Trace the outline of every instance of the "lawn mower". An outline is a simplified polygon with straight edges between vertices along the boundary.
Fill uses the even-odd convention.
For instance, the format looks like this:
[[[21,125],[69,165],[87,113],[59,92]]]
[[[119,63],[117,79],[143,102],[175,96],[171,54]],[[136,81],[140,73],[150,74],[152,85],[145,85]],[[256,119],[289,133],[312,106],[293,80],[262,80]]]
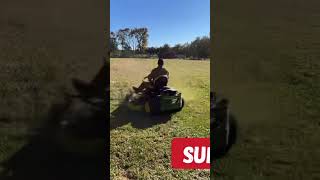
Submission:
[[[53,134],[53,140],[57,146],[63,151],[68,153],[85,155],[92,156],[103,154],[105,145],[105,141],[107,130],[107,123],[106,119],[107,115],[107,111],[106,106],[108,97],[105,96],[109,94],[108,92],[102,93],[98,90],[97,94],[91,95],[86,94],[84,91],[79,91],[79,94],[65,94],[65,101],[63,104],[59,105],[55,113],[57,117],[56,118],[54,126],[55,130]]]
[[[212,92],[210,94],[211,98],[210,103],[210,117],[211,139],[211,144],[213,153],[212,157],[217,158],[222,156],[226,154],[234,143],[235,144],[237,127],[235,119],[233,115],[231,115],[230,111],[229,102],[227,99],[223,98],[217,98],[216,94]]]
[[[127,103],[129,109],[135,111],[142,111],[147,113],[156,114],[168,112],[176,112],[181,110],[184,106],[184,100],[181,93],[175,89],[171,88],[167,86],[168,80],[168,76],[162,75],[157,78],[154,82],[152,86],[140,92],[132,92],[126,97]]]

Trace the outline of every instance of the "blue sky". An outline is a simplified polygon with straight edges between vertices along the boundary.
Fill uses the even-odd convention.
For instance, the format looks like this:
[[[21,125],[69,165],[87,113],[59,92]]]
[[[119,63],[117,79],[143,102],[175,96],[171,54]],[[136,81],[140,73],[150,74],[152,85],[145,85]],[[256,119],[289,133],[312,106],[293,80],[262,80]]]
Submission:
[[[111,31],[116,31],[122,28],[129,27],[127,28],[138,27],[147,27],[149,30],[149,46],[161,46],[166,43],[172,46],[178,43],[190,42],[198,36],[210,35],[210,0],[110,0],[110,25]]]

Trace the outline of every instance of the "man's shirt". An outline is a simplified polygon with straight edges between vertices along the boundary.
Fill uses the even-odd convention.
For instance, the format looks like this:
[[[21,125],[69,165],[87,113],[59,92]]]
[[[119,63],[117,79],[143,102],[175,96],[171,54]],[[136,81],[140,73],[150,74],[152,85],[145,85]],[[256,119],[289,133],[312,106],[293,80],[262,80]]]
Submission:
[[[158,68],[154,68],[151,72],[147,77],[148,77],[148,79],[154,80],[158,77],[164,75],[170,76],[169,75],[169,73],[165,68],[161,67],[156,67]]]

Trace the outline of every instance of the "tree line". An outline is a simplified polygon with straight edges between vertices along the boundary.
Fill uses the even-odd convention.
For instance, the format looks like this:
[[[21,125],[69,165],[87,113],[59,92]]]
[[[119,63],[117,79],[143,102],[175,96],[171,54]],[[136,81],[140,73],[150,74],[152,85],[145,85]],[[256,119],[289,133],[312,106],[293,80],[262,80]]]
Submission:
[[[178,44],[171,47],[169,44],[165,44],[159,47],[148,47],[148,40],[149,36],[147,28],[135,28],[131,29],[129,28],[120,29],[115,32],[110,32],[110,35],[109,39],[111,55],[113,57],[131,57],[140,56],[148,57],[155,56],[163,58],[178,58],[201,59],[206,59],[210,57],[210,37],[208,36],[198,37],[190,43]]]
[[[134,29],[127,28],[123,28],[125,29],[121,29],[116,32],[110,32],[110,46],[111,52],[114,51],[120,50],[119,47],[124,51],[131,51],[139,53],[143,53],[146,49],[148,45],[148,40],[149,36],[147,28],[132,28]]]

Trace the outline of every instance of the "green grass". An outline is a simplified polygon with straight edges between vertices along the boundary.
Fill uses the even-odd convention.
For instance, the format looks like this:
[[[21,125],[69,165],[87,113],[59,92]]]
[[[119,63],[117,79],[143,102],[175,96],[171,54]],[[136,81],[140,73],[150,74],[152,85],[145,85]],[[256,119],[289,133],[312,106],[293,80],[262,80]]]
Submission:
[[[102,64],[101,60],[91,55],[73,52],[69,48],[67,53],[58,48],[60,43],[72,47],[76,47],[76,41],[70,45],[70,42],[57,41],[49,35],[42,39],[38,37],[38,33],[34,31],[29,31],[27,27],[32,25],[14,18],[12,20],[4,21],[0,21],[0,120],[0,175],[2,178],[2,172],[9,169],[4,163],[11,162],[18,167],[23,165],[23,163],[28,163],[28,169],[33,169],[33,161],[37,162],[38,155],[28,152],[23,155],[35,160],[31,161],[19,156],[15,157],[22,150],[29,145],[31,139],[31,135],[34,135],[36,127],[41,127],[46,124],[49,118],[52,106],[57,103],[65,103],[64,92],[75,93],[71,83],[71,78],[78,78],[86,80],[90,80]],[[40,144],[37,144],[34,152],[38,152]],[[29,172],[30,177],[40,173]],[[17,172],[13,172],[13,176],[19,176]],[[41,30],[42,33],[51,33]],[[46,168],[46,165],[41,166]],[[88,60],[95,59],[92,61]]]
[[[304,3],[300,2],[278,1],[256,1],[246,0],[242,1],[229,3],[225,1],[216,6],[216,16],[220,20],[215,25],[217,34],[214,43],[215,54],[211,68],[214,89],[229,99],[231,103],[231,109],[237,119],[239,126],[238,141],[227,156],[217,161],[214,165],[215,174],[211,179],[320,179],[320,139],[320,129],[319,86],[320,82],[319,55],[319,12],[314,7],[319,7],[319,1],[312,0]]]
[[[63,82],[61,81],[63,73],[59,74],[64,69],[55,62],[57,57],[52,54],[49,49],[42,47],[36,47],[22,48],[25,44],[22,39],[23,34],[19,29],[7,27],[9,28],[2,29],[0,37],[6,43],[0,45],[0,100],[0,174],[2,167],[2,163],[8,160],[29,141],[31,129],[42,124],[48,113],[52,103],[62,101],[62,96],[61,90]],[[49,61],[44,64],[43,60]]]
[[[185,106],[182,111],[175,114],[170,117],[163,123],[152,123],[160,118],[139,114],[134,114],[126,111],[121,113],[128,113],[129,117],[122,116],[126,120],[119,118],[111,118],[110,125],[119,124],[119,120],[124,122],[112,129],[110,139],[111,179],[208,179],[209,175],[209,171],[198,170],[182,171],[172,169],[170,164],[171,152],[171,140],[175,137],[209,137],[209,120],[210,116],[209,105],[209,98],[210,81],[209,77],[210,69],[210,61],[202,61],[179,60],[165,60],[165,67],[170,73],[169,86],[173,87],[181,91],[185,101]],[[149,73],[156,65],[156,60],[148,59],[111,59],[110,74],[110,104],[111,106],[110,113],[114,112],[119,106],[124,97],[129,91],[132,86],[137,86],[141,82],[143,77]]]

